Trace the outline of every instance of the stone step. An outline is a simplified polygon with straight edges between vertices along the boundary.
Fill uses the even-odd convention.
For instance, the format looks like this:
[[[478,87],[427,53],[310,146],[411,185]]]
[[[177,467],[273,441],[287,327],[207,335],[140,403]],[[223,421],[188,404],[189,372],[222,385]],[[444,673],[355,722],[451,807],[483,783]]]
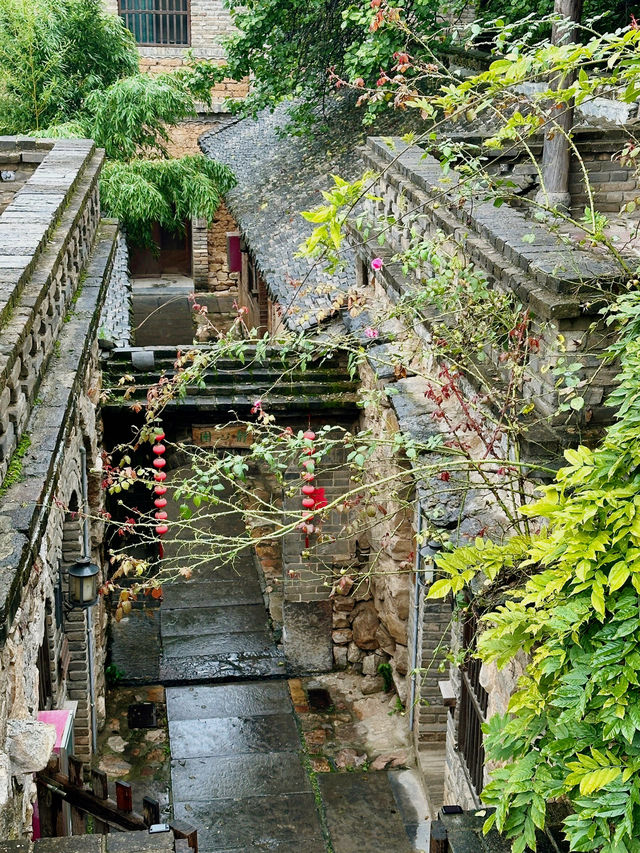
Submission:
[[[365,772],[319,774],[317,778],[324,805],[329,833],[331,837],[334,853],[362,853],[366,851],[383,851],[387,853],[412,853],[413,848],[409,841],[387,774],[383,772]]]
[[[252,717],[250,716],[176,721],[169,721],[169,732],[172,758],[178,759],[259,753],[298,752],[300,748],[299,735],[292,715],[288,713]]]
[[[179,685],[239,681],[250,681],[256,679],[270,679],[285,678],[288,674],[287,663],[283,654],[274,648],[260,653],[243,651],[235,652],[221,652],[209,654],[181,656],[162,655],[160,659],[159,672],[159,681],[165,685]]]
[[[272,656],[276,654],[272,635],[265,623],[264,628],[242,633],[229,633],[203,634],[198,632],[177,634],[170,636],[162,636],[162,649],[164,658],[189,658],[199,656],[208,656],[216,659],[225,656],[240,659],[244,656]],[[189,617],[191,611],[177,611]]]
[[[322,853],[326,850],[312,792],[291,794],[224,798],[205,803],[188,803],[179,801],[174,803],[174,815],[176,819],[186,820],[198,827],[198,845],[200,853],[230,853],[245,853],[249,851],[266,851],[278,853]]]
[[[266,683],[254,683],[202,686],[196,686],[168,688],[166,692],[167,716],[170,721],[197,719],[206,719],[232,717],[242,717],[292,713],[292,707],[287,684],[283,682],[270,682]]]
[[[258,580],[247,577],[230,580],[220,580],[214,577],[210,580],[178,580],[170,584],[164,585],[162,607],[164,612],[170,610],[197,608],[207,605],[236,605],[263,604],[263,597]]]
[[[311,792],[311,783],[297,753],[272,753],[171,760],[172,800],[193,803],[231,797],[242,800],[254,796],[270,797],[281,794],[298,794]]]
[[[183,637],[190,633],[204,637],[242,633],[250,635],[256,632],[265,632],[269,635],[266,613],[263,603],[258,604],[203,607],[171,610],[163,607],[161,614],[161,635],[164,642],[173,637]],[[218,642],[217,637],[213,642]]]

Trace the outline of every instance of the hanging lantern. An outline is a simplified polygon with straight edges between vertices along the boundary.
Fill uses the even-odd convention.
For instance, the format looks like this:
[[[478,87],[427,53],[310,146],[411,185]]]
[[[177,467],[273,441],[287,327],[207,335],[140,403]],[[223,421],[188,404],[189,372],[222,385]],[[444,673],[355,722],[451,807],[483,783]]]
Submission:
[[[98,597],[97,582],[100,569],[87,557],[69,566],[68,572],[69,594],[69,602],[72,607],[87,608],[96,604]]]

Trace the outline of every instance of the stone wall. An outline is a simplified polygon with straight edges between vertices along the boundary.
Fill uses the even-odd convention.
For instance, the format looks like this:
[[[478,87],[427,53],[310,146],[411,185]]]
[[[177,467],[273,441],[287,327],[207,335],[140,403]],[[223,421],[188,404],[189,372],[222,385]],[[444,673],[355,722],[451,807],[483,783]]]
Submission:
[[[408,275],[392,257],[420,240],[444,233],[448,250],[457,251],[476,264],[495,287],[512,294],[528,308],[531,333],[539,342],[539,350],[530,353],[521,391],[523,402],[535,403],[538,433],[522,440],[522,456],[546,453],[553,457],[561,447],[579,440],[595,439],[611,414],[602,403],[613,382],[615,368],[603,367],[597,355],[609,343],[606,331],[598,324],[592,297],[597,288],[614,283],[618,274],[615,265],[574,245],[567,245],[518,210],[455,197],[456,175],[443,176],[439,164],[418,149],[377,139],[369,141],[367,161],[381,176],[371,193],[381,200],[369,202],[370,245],[354,240],[358,257],[356,286],[361,290],[382,340],[368,347],[369,357],[359,374],[365,392],[382,392],[392,383],[395,393],[364,409],[361,425],[386,440],[399,432],[422,441],[464,420],[461,404],[452,398],[442,402],[447,418],[435,411],[427,393],[430,380],[438,376],[440,363],[434,353],[430,330],[441,319],[436,309],[423,310],[422,319],[409,333],[377,317],[434,275],[428,263]],[[432,557],[446,541],[464,544],[478,535],[500,538],[509,531],[509,519],[499,510],[493,489],[501,491],[499,471],[488,485],[472,475],[448,472],[444,480],[436,472],[447,465],[437,453],[423,454],[412,464],[420,470],[417,496],[404,496],[419,507],[421,534],[416,544],[416,518],[400,509],[400,501],[379,497],[387,513],[376,517],[368,535],[377,562],[371,580],[381,648],[390,658],[400,696],[407,697],[417,749],[430,756],[433,800],[456,803],[470,809],[480,804],[458,748],[460,705],[460,672],[450,667],[448,692],[459,699],[455,708],[445,707],[438,681],[446,681],[445,653],[451,646],[451,603],[425,600],[426,591],[434,578]],[[581,362],[580,375],[586,384],[584,418],[561,423],[556,411],[560,401],[553,370],[561,358]],[[487,716],[505,708],[520,671],[519,665],[511,672],[481,671],[481,683],[490,694]],[[402,476],[402,465],[381,446],[366,467],[371,476]],[[385,346],[400,347],[404,338],[411,357],[404,362],[409,374],[398,378],[385,362]],[[486,348],[486,363],[495,365],[489,376],[495,393],[504,379],[499,354]],[[478,388],[471,379],[460,379],[461,395],[482,410]],[[486,458],[480,436],[467,433],[464,445],[472,458]],[[388,243],[380,249],[375,238],[377,223],[383,222]],[[594,142],[593,175],[607,162]],[[384,259],[381,271],[371,274],[371,260],[375,254]],[[523,483],[523,498],[532,492],[533,483]],[[454,652],[461,627],[454,623]],[[629,176],[613,175],[622,182]]]
[[[5,150],[0,152],[0,214],[31,175],[44,156],[44,151],[23,151],[17,150]]]
[[[573,138],[577,150],[571,155],[569,189],[571,196],[571,214],[578,219],[582,217],[586,205],[590,204],[590,193],[593,198],[594,207],[614,221],[628,202],[636,200],[640,191],[637,173],[632,163],[621,164],[621,153],[629,141],[628,133],[619,129],[595,129],[585,127],[576,129]],[[515,185],[513,190],[522,201],[513,200],[524,211],[529,209],[526,199],[533,200],[539,188],[539,170],[542,154],[542,137],[534,137],[530,144],[530,155],[517,149],[501,152],[493,161],[489,168],[490,172],[504,179],[512,179]],[[585,172],[588,180],[589,194],[586,189]],[[605,100],[607,104],[614,105],[619,102]],[[625,211],[624,217],[627,222],[630,216]],[[631,219],[638,218],[636,213]]]
[[[92,710],[88,678],[90,666],[95,675],[103,671],[105,614],[102,605],[93,608],[93,656],[90,662],[83,614],[63,612],[59,591],[65,589],[65,564],[79,555],[79,519],[70,515],[70,507],[78,507],[84,450],[91,466],[97,457],[100,430],[95,411],[100,391],[97,337],[100,311],[111,274],[117,230],[114,224],[101,224],[97,181],[104,155],[87,140],[28,140],[3,138],[0,142],[2,152],[30,152],[42,161],[0,216],[0,320],[2,324],[0,424],[0,679],[4,687],[0,700],[0,838],[13,838],[29,832],[34,785],[31,774],[46,765],[52,744],[50,728],[36,722],[36,714],[45,699],[57,708],[78,703],[74,734],[78,756],[89,759],[92,750],[91,715],[94,710],[98,724],[104,713],[102,677],[94,677]],[[39,649],[44,645],[41,667],[49,666],[51,691],[49,697],[39,696]],[[92,560],[100,562],[100,528],[94,524],[91,531]],[[91,513],[98,513],[101,505],[94,491]]]
[[[537,349],[531,352],[522,385],[522,396],[546,422],[530,432],[530,445],[544,445],[554,452],[564,443],[596,436],[612,414],[603,402],[616,374],[615,366],[603,367],[599,354],[611,339],[611,332],[599,320],[596,296],[604,288],[615,285],[622,275],[613,260],[596,255],[574,242],[566,243],[542,224],[527,219],[522,212],[505,204],[496,209],[492,203],[458,199],[455,193],[456,173],[449,173],[444,180],[439,164],[420,150],[396,140],[390,145],[383,139],[369,139],[367,162],[384,175],[372,191],[382,200],[370,203],[369,216],[375,221],[413,209],[415,216],[403,216],[387,232],[389,246],[378,253],[388,259],[420,238],[433,238],[437,231],[452,238],[445,248],[462,252],[467,260],[474,263],[494,286],[511,294],[528,309],[532,336],[540,342]],[[584,409],[572,418],[573,432],[566,430],[566,413],[556,414],[560,401],[557,376],[553,371],[561,358],[581,364],[577,375],[586,388]],[[412,282],[433,275],[427,262],[410,278],[403,275],[399,264],[386,263],[378,275],[395,300],[413,287]],[[487,348],[484,355],[495,365],[495,388],[505,379],[498,353]],[[531,449],[523,448],[525,456]]]
[[[132,291],[128,265],[128,249],[126,239],[123,233],[119,232],[117,240],[117,247],[114,259],[110,282],[100,319],[99,332],[99,339],[103,348],[113,344],[118,347],[126,347],[132,344]]]

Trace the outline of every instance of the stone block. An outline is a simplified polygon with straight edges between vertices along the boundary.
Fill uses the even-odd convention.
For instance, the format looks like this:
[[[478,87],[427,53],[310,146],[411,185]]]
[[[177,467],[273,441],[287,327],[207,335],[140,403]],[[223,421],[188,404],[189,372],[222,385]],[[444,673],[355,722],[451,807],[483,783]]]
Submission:
[[[34,773],[40,771],[47,765],[56,740],[56,731],[55,726],[39,722],[32,719],[9,719],[7,725],[7,746],[11,764],[11,768],[14,775]]]
[[[331,602],[326,601],[302,602],[285,601],[283,605],[284,626],[283,631],[284,650],[289,670],[297,674],[327,672],[333,668],[333,648],[331,636],[331,623],[332,619]]]
[[[353,642],[348,644],[347,658],[348,662],[355,664],[355,663],[359,663],[363,660],[364,656],[364,652]]]

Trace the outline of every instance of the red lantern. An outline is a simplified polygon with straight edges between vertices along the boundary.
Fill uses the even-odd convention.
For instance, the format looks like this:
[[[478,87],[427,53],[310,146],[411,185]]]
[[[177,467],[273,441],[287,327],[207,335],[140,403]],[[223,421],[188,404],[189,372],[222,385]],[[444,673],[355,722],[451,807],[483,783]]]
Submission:
[[[315,491],[315,487],[311,485],[304,485],[301,490],[304,495],[311,496],[313,495]]]
[[[165,433],[163,432],[159,432],[161,433],[157,433],[154,437],[154,441],[158,442],[163,440],[165,437]]]
[[[316,436],[314,432],[310,430],[304,432],[303,437],[308,440],[313,441],[315,440]]]
[[[157,534],[161,536],[167,533],[168,531],[168,526],[165,524],[159,524],[161,525],[157,525],[155,529]]]
[[[166,460],[160,457],[159,457],[154,460],[153,461],[153,466],[160,469],[160,468],[164,468],[166,465]]]
[[[161,509],[167,505],[167,500],[164,498],[158,498],[154,500],[154,505],[159,509]]]
[[[167,492],[167,488],[165,486],[157,485],[154,488],[154,490],[155,494],[159,495],[163,495]],[[156,478],[157,480],[157,476],[156,474]]]
[[[166,449],[166,447],[162,444],[156,444],[152,449],[154,454],[159,455],[161,455],[165,453]]]
[[[157,481],[162,482],[166,479],[166,473],[162,471],[157,471],[154,475],[154,479]]]
[[[308,509],[313,508],[313,507],[315,503],[314,499],[310,497],[307,497],[302,500],[302,506]]]

